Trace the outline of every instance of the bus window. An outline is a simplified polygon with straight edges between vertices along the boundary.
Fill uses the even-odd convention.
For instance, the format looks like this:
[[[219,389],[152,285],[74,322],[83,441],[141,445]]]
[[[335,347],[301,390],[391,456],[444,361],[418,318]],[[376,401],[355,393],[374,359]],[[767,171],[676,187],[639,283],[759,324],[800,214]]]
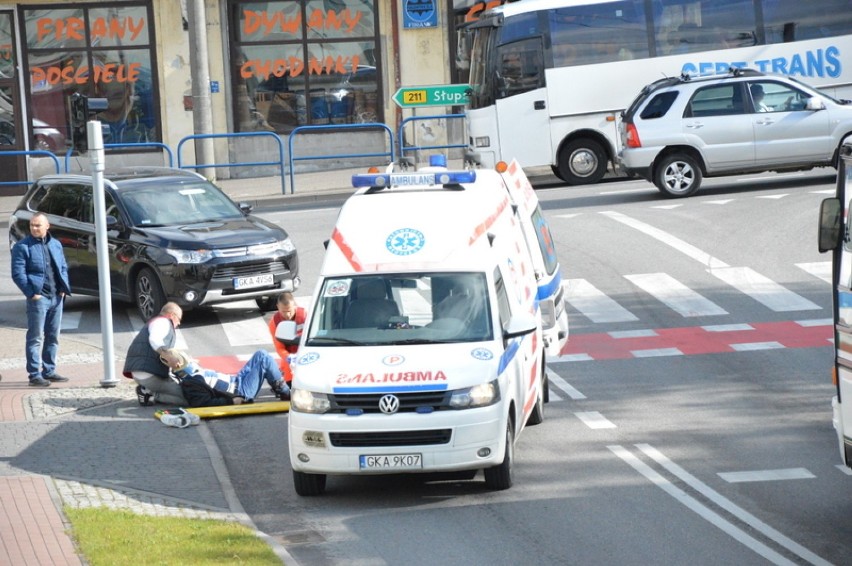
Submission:
[[[649,57],[648,38],[643,1],[633,0],[556,9],[549,12],[549,24],[552,41],[553,67],[591,64],[596,63]]]
[[[754,45],[756,41],[754,14],[754,5],[752,0],[740,0],[688,1],[677,0],[665,2],[658,20],[656,33],[658,54],[667,55],[690,53],[750,45]]]
[[[499,68],[498,73],[498,97],[501,98],[529,91],[544,86],[544,69],[541,42],[538,38],[535,38],[501,46],[498,51]]]
[[[829,0],[821,2],[818,8],[811,3],[798,0],[763,0],[763,10],[766,39],[766,43],[778,43],[820,38],[846,34],[852,27],[852,14],[847,0]]]

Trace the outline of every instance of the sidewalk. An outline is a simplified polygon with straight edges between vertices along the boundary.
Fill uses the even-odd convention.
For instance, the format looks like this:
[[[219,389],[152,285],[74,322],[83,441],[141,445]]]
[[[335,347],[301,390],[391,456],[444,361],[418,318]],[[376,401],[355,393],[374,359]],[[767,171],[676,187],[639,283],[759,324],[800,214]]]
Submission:
[[[112,388],[101,387],[104,371],[102,349],[66,337],[61,340],[59,366],[70,381],[42,389],[29,387],[24,364],[25,322],[18,328],[0,327],[0,564],[73,566],[84,564],[71,538],[62,508],[102,506],[153,515],[234,520],[256,529],[233,492],[222,456],[204,421],[199,426],[182,429],[166,427],[152,417],[156,407],[140,407],[135,399],[135,383],[121,376],[123,353],[116,353],[115,374],[119,382]],[[358,170],[297,174],[296,194],[290,194],[289,177],[286,194],[282,194],[280,177],[221,181],[217,183],[235,201],[276,206],[329,200],[342,202],[351,192],[351,175]],[[0,197],[0,212],[3,229],[21,197]],[[298,564],[282,545],[263,533],[257,532],[289,566]],[[179,471],[175,471],[175,454],[181,454]]]

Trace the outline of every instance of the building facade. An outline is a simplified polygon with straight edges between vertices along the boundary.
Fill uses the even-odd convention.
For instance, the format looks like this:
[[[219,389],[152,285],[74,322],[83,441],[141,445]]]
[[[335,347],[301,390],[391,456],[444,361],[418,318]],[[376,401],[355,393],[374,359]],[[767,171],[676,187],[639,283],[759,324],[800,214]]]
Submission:
[[[400,86],[448,84],[464,76],[463,65],[457,69],[456,27],[480,7],[455,6],[436,0],[176,0],[42,1],[0,2],[0,150],[49,151],[63,161],[75,134],[72,127],[71,96],[77,93],[107,101],[94,115],[103,125],[104,144],[152,144],[115,150],[125,164],[163,164],[159,143],[174,148],[180,140],[196,132],[192,83],[195,73],[191,63],[199,40],[190,33],[194,13],[203,16],[209,78],[209,123],[212,133],[274,132],[285,138],[298,126],[382,123],[396,131],[402,120],[414,111],[400,109],[391,99]],[[255,161],[276,151],[261,136],[214,140],[215,163]],[[44,154],[0,156],[0,181],[30,179],[53,170],[53,161]],[[335,136],[333,146],[341,155],[363,147],[375,133],[356,135]],[[73,153],[71,170],[86,170],[85,158]],[[24,187],[0,186],[0,194],[22,194]],[[197,163],[190,143],[182,163]],[[239,176],[232,171],[216,172],[219,177]],[[321,145],[329,147],[329,133]]]

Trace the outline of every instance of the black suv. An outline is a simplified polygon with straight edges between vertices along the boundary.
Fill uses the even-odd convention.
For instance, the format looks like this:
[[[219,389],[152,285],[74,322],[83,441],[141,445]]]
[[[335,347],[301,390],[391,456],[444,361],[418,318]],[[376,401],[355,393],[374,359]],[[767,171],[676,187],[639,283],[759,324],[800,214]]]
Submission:
[[[180,169],[136,167],[106,173],[104,183],[110,279],[113,298],[134,303],[145,320],[158,313],[165,301],[175,301],[186,309],[208,304],[254,299],[263,311],[273,310],[278,292],[295,290],[299,285],[297,252],[286,231],[276,225],[250,215],[251,207],[245,204],[236,205],[217,187],[196,173]],[[23,198],[10,219],[10,246],[29,234],[29,222],[35,211],[46,213],[50,223],[50,233],[63,243],[73,293],[98,296],[99,292],[92,176],[61,174],[43,177],[34,183]]]

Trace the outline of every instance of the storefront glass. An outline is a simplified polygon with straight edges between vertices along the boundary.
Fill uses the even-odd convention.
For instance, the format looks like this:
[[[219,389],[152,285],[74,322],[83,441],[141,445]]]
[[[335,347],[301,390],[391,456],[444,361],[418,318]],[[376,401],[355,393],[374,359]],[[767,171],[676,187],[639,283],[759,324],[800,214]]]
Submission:
[[[302,125],[341,124],[379,121],[383,119],[379,82],[378,40],[375,4],[370,0],[285,0],[265,2],[231,1],[232,58],[235,125],[237,131],[273,131],[285,134]]]
[[[24,32],[26,73],[31,78],[27,85],[33,124],[45,124],[59,131],[70,145],[70,96],[77,92],[93,98],[107,98],[107,109],[93,116],[104,124],[104,143],[132,143],[161,141],[159,110],[156,100],[156,82],[153,29],[150,3],[141,1],[116,4],[81,4],[21,9]],[[51,149],[62,154],[67,148],[63,146]]]

